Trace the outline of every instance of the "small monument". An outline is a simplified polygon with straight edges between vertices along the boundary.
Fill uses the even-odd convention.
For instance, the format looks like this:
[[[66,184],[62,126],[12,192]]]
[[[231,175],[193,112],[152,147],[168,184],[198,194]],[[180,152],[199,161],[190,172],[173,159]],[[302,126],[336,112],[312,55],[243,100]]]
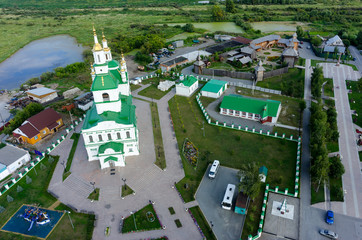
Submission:
[[[198,55],[194,64],[194,72],[197,74],[202,74],[202,71],[205,65],[205,63],[201,60],[200,55]]]
[[[294,205],[287,204],[287,201],[285,197],[284,200],[281,202],[277,201],[273,201],[271,214],[275,216],[276,216],[292,220],[294,219]]]
[[[261,59],[258,64],[255,68],[256,81],[262,81],[263,79],[263,77],[265,69],[262,65],[263,65]]]
[[[280,207],[276,208],[280,211],[281,214],[285,214],[287,212],[288,214],[289,210],[288,208],[287,210],[287,202],[285,197]]]

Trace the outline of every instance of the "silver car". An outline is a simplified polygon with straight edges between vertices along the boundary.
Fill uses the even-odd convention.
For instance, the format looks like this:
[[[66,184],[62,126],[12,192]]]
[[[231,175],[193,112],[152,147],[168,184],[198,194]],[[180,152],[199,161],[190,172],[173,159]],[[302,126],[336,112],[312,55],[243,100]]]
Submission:
[[[331,239],[338,239],[338,234],[332,231],[325,229],[321,229],[319,232],[320,234]]]

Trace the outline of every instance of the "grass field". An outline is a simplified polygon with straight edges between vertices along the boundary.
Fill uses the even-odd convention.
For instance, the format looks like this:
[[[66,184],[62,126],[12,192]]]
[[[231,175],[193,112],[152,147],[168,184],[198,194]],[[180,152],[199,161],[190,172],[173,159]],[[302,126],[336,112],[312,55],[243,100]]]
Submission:
[[[47,191],[48,185],[59,158],[57,155],[52,158],[56,159],[52,163],[48,162],[48,157],[42,160],[42,164],[47,168],[42,170],[39,163],[35,168],[36,172],[32,170],[27,174],[32,180],[31,184],[26,184],[26,177],[22,178],[17,184],[0,197],[0,206],[5,207],[5,211],[0,214],[0,226],[3,226],[6,221],[13,215],[22,204],[37,204],[42,207],[47,208],[57,201]],[[90,219],[90,215],[74,213],[75,212],[71,211],[71,216],[76,229],[77,230],[73,230],[67,216],[63,217],[48,239],[91,239],[93,228],[93,220]],[[0,231],[0,239],[4,240],[13,239],[29,239],[29,238]],[[12,203],[7,202],[7,194],[15,199]],[[17,186],[21,186],[24,190],[17,193]],[[56,210],[62,210],[64,209],[56,208]],[[88,236],[88,232],[90,232],[90,236]],[[88,227],[90,223],[91,227]]]
[[[186,202],[193,200],[195,192],[204,173],[209,163],[218,158],[223,166],[239,169],[243,164],[254,161],[261,165],[265,165],[268,169],[268,182],[273,186],[278,186],[282,188],[294,189],[294,185],[296,153],[296,143],[280,139],[276,139],[269,137],[227,129],[205,124],[205,137],[203,137],[202,125],[203,117],[195,99],[190,99],[183,97],[176,96],[169,101],[169,105],[174,125],[179,148],[182,149],[182,145],[186,137],[190,139],[196,146],[199,150],[200,154],[196,170],[183,158],[184,171],[186,176],[176,185]],[[184,188],[185,183],[188,183],[188,189]]]
[[[234,67],[227,63],[221,62],[213,62],[210,64],[212,65],[207,68],[219,69],[233,71],[234,69]]]
[[[302,98],[304,94],[304,74],[305,70],[303,69],[294,68],[290,68],[287,73],[269,78],[264,79],[264,80],[257,82],[257,86],[265,88],[268,88],[277,90],[281,90],[284,95],[288,95],[290,96]]]
[[[324,81],[328,81],[327,82],[324,86],[324,94],[325,96],[334,97],[333,84],[333,79],[329,78],[324,78]]]
[[[343,202],[344,200],[343,195],[343,191],[342,178],[337,179],[333,178],[330,178],[329,182],[330,184],[330,200],[333,201],[339,201]]]
[[[143,208],[136,212],[125,218],[123,222],[122,233],[127,233],[133,231],[146,231],[158,229],[161,229],[161,226],[151,203]],[[152,216],[147,217],[148,212],[152,212]],[[153,217],[153,221],[149,221],[149,217]]]
[[[352,117],[354,123],[361,127],[362,127],[362,90],[358,90],[357,86],[357,82],[351,81],[346,81],[347,85],[347,89],[352,90],[352,91],[353,92],[348,94],[350,105],[351,110],[355,110],[357,112],[358,116],[354,115]]]
[[[327,147],[328,153],[338,152],[339,150],[339,145],[338,141],[336,142],[328,142],[326,143]]]
[[[313,187],[311,190],[311,204],[319,203],[320,202],[324,202],[325,200],[325,196],[324,187],[325,186],[321,185],[317,193]]]
[[[143,80],[143,84],[151,83],[149,84],[152,84],[148,87],[138,92],[139,95],[151,98],[151,99],[155,99],[159,100],[169,92],[171,91],[172,87],[168,90],[166,91],[162,91],[157,88],[160,81],[165,79],[156,78],[152,78],[152,79],[144,81]]]
[[[359,158],[362,163],[362,151],[360,151],[359,154]]]
[[[254,97],[259,98],[269,99],[276,100],[281,102],[282,108],[278,121],[279,122],[283,124],[292,126],[299,127],[299,120],[300,116],[299,103],[301,100],[294,98],[290,97],[267,93],[259,91],[254,90],[254,95],[252,94],[252,90],[244,88],[238,87],[236,87],[236,93],[242,95]]]
[[[156,158],[156,162],[155,163],[158,167],[162,169],[166,168],[166,163],[164,150],[163,141],[159,117],[158,112],[157,104],[152,102],[150,104],[152,119],[153,132],[155,149]]]

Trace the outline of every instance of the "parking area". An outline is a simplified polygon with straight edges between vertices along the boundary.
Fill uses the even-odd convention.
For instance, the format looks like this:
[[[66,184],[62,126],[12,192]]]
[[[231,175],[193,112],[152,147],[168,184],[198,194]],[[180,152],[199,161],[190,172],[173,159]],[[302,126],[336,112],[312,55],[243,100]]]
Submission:
[[[238,170],[224,167],[220,167],[216,175],[215,179],[209,179],[207,175],[210,168],[209,166],[202,180],[196,195],[196,199],[202,211],[213,230],[214,233],[218,239],[227,240],[238,240],[240,239],[245,218],[245,215],[242,215],[234,213],[234,208],[238,191],[235,191],[233,199],[233,206],[231,211],[223,209],[221,205],[228,183],[236,185],[236,190],[239,181],[237,174]]]

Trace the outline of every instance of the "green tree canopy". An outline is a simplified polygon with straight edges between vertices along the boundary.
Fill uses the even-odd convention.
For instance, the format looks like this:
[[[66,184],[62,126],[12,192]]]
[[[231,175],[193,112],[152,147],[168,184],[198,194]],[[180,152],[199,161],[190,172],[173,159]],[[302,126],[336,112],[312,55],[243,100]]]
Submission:
[[[235,7],[234,1],[232,0],[226,0],[225,4],[226,8],[226,12],[233,13],[235,13],[237,11]]]
[[[239,191],[243,191],[246,194],[253,200],[259,194],[260,190],[261,183],[259,175],[259,169],[255,162],[254,162],[247,164],[243,165],[238,173],[238,176],[242,179],[239,185]]]
[[[302,36],[303,38],[305,34],[303,28],[301,26],[297,26],[296,30],[297,36],[302,38]]]
[[[211,10],[212,18],[215,21],[221,21],[225,19],[225,12],[221,7],[221,6],[217,4],[213,6]]]
[[[318,67],[320,66],[314,68],[311,78],[311,92],[313,96],[317,99],[319,99],[321,96],[321,89],[324,78],[323,75],[323,71],[322,67]]]
[[[341,161],[338,157],[334,157],[330,159],[329,175],[333,178],[339,178],[345,173],[345,169],[344,166]]]
[[[321,45],[322,43],[322,39],[316,36],[314,36],[313,38],[312,36],[311,42],[313,45],[317,47]]]
[[[186,32],[194,32],[195,30],[194,25],[190,23],[188,23],[186,24],[181,28]]]

